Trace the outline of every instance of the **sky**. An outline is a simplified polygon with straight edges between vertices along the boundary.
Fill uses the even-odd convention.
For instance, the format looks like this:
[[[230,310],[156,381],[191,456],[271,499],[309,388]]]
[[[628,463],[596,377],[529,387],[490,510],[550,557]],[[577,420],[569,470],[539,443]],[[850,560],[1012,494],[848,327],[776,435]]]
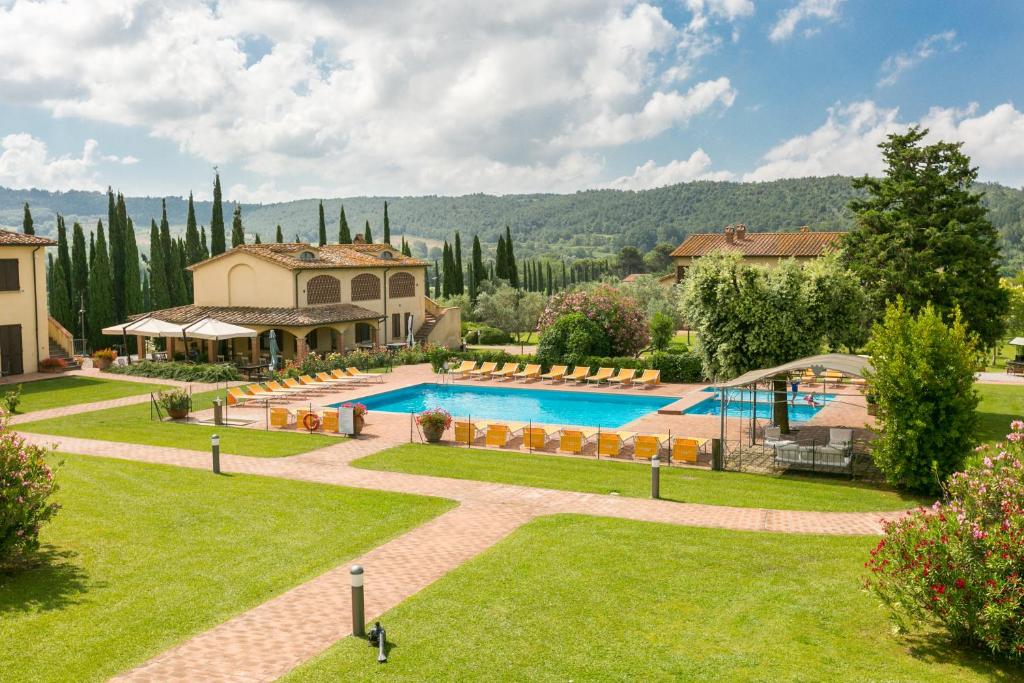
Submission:
[[[933,140],[962,141],[984,180],[1024,186],[1024,50],[1024,3],[1017,0],[672,0],[660,3],[619,0],[519,0],[515,2],[263,0],[0,0],[0,186],[57,190],[115,188],[129,195],[211,197],[214,168],[221,173],[227,199],[249,203],[336,196],[560,192],[606,187],[637,190],[700,179],[762,181],[788,177],[880,173],[882,164],[877,145],[887,134],[917,124],[929,128]]]

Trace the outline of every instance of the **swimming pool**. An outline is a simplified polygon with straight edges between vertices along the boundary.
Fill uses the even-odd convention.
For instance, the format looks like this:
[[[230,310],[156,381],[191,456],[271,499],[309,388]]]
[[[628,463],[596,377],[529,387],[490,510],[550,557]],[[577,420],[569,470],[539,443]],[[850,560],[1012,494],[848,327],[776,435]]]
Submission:
[[[442,408],[454,416],[488,419],[597,427],[616,428],[674,402],[676,398],[670,398],[590,391],[585,392],[525,389],[487,386],[446,385],[425,383],[357,399],[371,410],[406,413],[422,411],[429,408]]]
[[[835,394],[810,393],[798,392],[795,403],[790,403],[788,408],[790,420],[799,422],[810,420],[829,402],[835,399]],[[747,389],[731,389],[727,391],[726,417],[750,417],[754,408],[754,393]],[[711,386],[702,391],[715,394],[685,410],[683,414],[721,416],[721,396],[718,390]],[[756,394],[756,416],[760,419],[772,419],[774,392],[760,389]],[[807,396],[813,396],[814,405],[807,402]],[[788,403],[792,398],[792,393],[786,393]]]

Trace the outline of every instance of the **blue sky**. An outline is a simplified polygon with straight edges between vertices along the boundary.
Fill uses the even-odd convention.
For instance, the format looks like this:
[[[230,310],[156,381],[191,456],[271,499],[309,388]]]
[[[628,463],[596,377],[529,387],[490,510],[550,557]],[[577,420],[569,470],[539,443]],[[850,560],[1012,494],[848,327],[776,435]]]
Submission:
[[[313,0],[91,0],[0,1],[0,185],[64,190],[115,187],[129,194],[209,196],[213,166],[220,168],[229,199],[253,201],[363,194],[401,195],[570,191],[596,187],[640,189],[702,178],[744,180],[880,171],[876,145],[887,133],[917,123],[931,127],[936,138],[962,140],[984,179],[1024,185],[1024,106],[1020,36],[1024,34],[1024,2],[854,2],[850,0],[678,0],[656,4],[615,0],[524,0],[506,8],[491,3],[384,1],[362,3]]]

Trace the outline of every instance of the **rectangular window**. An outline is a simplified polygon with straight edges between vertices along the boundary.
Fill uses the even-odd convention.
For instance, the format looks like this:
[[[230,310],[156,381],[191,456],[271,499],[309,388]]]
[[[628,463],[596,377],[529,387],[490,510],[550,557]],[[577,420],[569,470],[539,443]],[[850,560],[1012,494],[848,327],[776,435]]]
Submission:
[[[392,313],[392,338],[401,338],[401,314],[397,313]]]
[[[0,291],[16,291],[20,290],[18,259],[0,259]]]

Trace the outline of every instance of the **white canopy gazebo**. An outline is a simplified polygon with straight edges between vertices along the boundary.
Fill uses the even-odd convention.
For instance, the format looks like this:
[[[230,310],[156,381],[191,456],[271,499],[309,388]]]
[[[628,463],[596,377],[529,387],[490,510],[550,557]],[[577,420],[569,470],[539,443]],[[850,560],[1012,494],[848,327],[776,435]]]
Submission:
[[[251,329],[221,321],[211,317],[207,317],[195,322],[180,327],[183,336],[187,338],[215,341],[240,338],[250,338],[258,336],[258,333]]]

